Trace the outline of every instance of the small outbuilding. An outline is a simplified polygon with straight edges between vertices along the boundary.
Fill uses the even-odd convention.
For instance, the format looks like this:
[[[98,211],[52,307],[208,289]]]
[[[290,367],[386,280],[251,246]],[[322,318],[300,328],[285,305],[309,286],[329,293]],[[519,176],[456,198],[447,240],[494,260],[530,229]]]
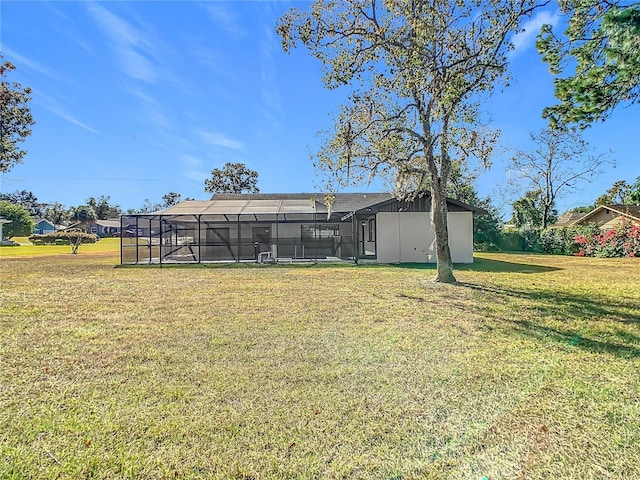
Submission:
[[[121,264],[165,263],[241,262],[246,261],[291,262],[300,260],[327,261],[374,261],[380,263],[435,263],[435,233],[431,219],[431,199],[428,194],[411,201],[401,201],[386,193],[301,194],[217,194],[207,201],[185,201],[165,210],[148,214],[121,216]],[[454,263],[473,263],[473,216],[487,213],[482,209],[448,199],[449,244]]]

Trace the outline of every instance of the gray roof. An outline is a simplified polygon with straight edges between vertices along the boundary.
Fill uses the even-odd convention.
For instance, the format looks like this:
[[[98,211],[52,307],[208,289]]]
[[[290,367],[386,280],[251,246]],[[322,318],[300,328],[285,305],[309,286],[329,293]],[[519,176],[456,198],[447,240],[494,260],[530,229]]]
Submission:
[[[562,214],[554,224],[549,227],[556,228],[565,227],[570,225],[578,221],[588,214],[585,213],[573,212],[566,212]]]
[[[357,211],[362,209],[394,198],[392,194],[386,193],[337,193],[331,194],[334,198],[332,210],[336,212],[348,212]],[[324,193],[290,193],[280,194],[276,193],[264,194],[214,194],[211,198],[212,201],[225,200],[246,200],[263,201],[272,200],[301,201],[310,201],[314,200],[325,208],[325,210],[317,210],[326,212],[327,205]]]
[[[305,214],[328,213],[342,214],[366,210],[371,212],[371,207],[386,205],[396,201],[393,195],[389,193],[342,193],[330,194],[333,198],[333,204],[329,206],[326,196],[321,193],[308,193],[262,194],[214,194],[210,200],[204,201],[184,201],[165,210],[151,213],[143,216],[168,215],[241,215]],[[461,210],[474,212],[476,214],[487,214],[483,209],[449,199],[448,204],[457,205]]]
[[[120,220],[113,220],[109,219],[111,220],[97,220],[91,223],[104,227],[109,227],[113,228],[116,227],[120,228]]]
[[[207,201],[185,201],[155,214],[168,215],[235,215],[284,214],[304,214],[327,213],[327,208],[315,199],[310,197],[298,198],[284,198],[275,196],[271,198],[253,198],[240,196],[235,198],[217,198]]]

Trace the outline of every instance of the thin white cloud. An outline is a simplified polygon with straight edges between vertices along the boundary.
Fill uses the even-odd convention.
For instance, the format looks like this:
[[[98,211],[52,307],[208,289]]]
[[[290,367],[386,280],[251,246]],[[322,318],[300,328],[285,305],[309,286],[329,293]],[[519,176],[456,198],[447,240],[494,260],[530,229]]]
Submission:
[[[191,155],[183,155],[180,157],[180,161],[185,165],[191,167],[199,167],[201,166],[203,162],[199,159]]]
[[[203,166],[203,162],[199,159],[191,155],[180,155],[180,161],[185,168],[182,174],[183,177],[196,182],[203,183],[205,179],[209,177],[210,173],[202,170]]]
[[[244,150],[244,145],[243,143],[218,132],[209,132],[201,131],[197,133],[204,141],[213,146],[226,148],[234,150]]]
[[[52,109],[52,112],[71,123],[84,129],[92,133],[97,134],[99,132],[68,114],[62,111],[53,111]]]
[[[2,44],[2,53],[5,60],[13,63],[20,68],[25,67],[31,70],[61,82],[69,83],[69,80],[62,76],[54,70],[40,63],[34,61],[20,54],[5,44]]]
[[[63,107],[60,104],[57,100],[39,91],[34,97],[34,100],[52,113],[77,126],[94,134],[100,134],[97,130],[82,122],[72,115]]]
[[[129,93],[140,100],[141,102],[142,115],[148,124],[157,128],[164,129],[169,129],[173,127],[173,125],[169,117],[165,115],[163,105],[154,98],[137,88],[135,87],[129,89]]]
[[[553,13],[553,14],[548,11],[541,11],[528,21],[522,25],[523,31],[520,32],[513,37],[512,42],[514,48],[514,52],[520,52],[528,49],[534,46],[536,38],[541,29],[542,25],[549,24],[555,26],[560,21],[560,16],[558,12]]]
[[[187,170],[183,172],[183,177],[189,180],[200,183],[204,188],[204,181],[211,176],[211,172],[208,172],[196,170]]]
[[[264,32],[265,36],[261,44],[261,78],[262,82],[261,95],[263,101],[267,108],[274,110],[279,116],[283,115],[282,101],[282,96],[280,95],[276,78],[277,68],[274,59],[274,46],[277,45],[277,41],[271,28],[265,28]]]
[[[228,7],[228,6],[221,2],[207,3],[206,8],[210,18],[215,25],[223,29],[228,33],[237,38],[248,36],[246,30],[243,28],[241,19],[238,19],[236,15]]]
[[[124,72],[132,78],[150,83],[156,81],[159,77],[153,64],[147,57],[152,56],[153,46],[142,33],[124,20],[98,4],[93,2],[88,2],[87,7],[90,14],[109,39]]]

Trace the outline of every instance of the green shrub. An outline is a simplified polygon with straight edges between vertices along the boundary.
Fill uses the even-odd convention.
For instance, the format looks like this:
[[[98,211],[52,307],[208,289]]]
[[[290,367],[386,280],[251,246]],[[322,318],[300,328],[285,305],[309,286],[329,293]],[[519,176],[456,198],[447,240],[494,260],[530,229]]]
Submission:
[[[576,235],[575,242],[580,247],[576,255],[580,256],[603,257],[640,257],[640,226],[635,225],[628,221],[622,220],[613,228],[603,232],[588,236],[584,235]]]
[[[580,246],[576,241],[576,237],[583,237],[590,238],[600,233],[599,228],[593,223],[588,225],[548,229],[542,232],[540,239],[542,251],[546,253],[562,255],[576,255],[580,250]]]
[[[517,230],[504,230],[500,244],[500,249],[504,251],[522,251],[523,247],[523,241],[522,237]]]
[[[508,229],[503,232],[500,246],[500,250],[507,251],[534,252],[538,252],[542,251],[540,243],[540,231],[535,229],[522,229],[518,230],[512,229]]]
[[[38,244],[47,244],[66,245],[75,244],[78,238],[81,239],[81,243],[95,243],[98,239],[97,235],[88,233],[78,230],[67,230],[63,231],[59,231],[42,234],[33,234],[27,238],[35,245],[41,242],[43,242]],[[64,243],[57,243],[60,241]]]

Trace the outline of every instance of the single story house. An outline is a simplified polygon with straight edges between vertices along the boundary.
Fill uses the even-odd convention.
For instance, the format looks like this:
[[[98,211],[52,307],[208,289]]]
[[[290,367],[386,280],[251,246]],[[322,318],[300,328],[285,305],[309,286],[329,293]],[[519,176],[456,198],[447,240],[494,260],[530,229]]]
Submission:
[[[86,232],[98,235],[100,237],[110,237],[115,236],[120,234],[121,228],[120,218],[114,218],[116,219],[100,220],[96,220],[90,223]]]
[[[37,219],[35,223],[34,234],[45,234],[50,233],[55,231],[56,229],[55,225],[50,221],[46,219]]]
[[[595,224],[599,226],[601,230],[609,230],[615,227],[615,224],[621,220],[624,219],[636,225],[640,226],[640,205],[602,205],[593,210],[570,224],[570,226],[574,226],[590,224]]]
[[[435,263],[435,234],[431,219],[431,199],[428,194],[411,201],[401,201],[386,193],[343,193],[330,195],[304,194],[217,194],[207,201],[185,201],[164,210],[148,214],[123,215],[120,220],[123,233],[121,240],[121,264],[154,263],[196,263],[222,261],[234,262],[263,260],[274,261],[318,260],[368,260],[380,263]],[[449,245],[454,263],[473,263],[473,216],[485,214],[484,210],[450,199],[448,209]]]

